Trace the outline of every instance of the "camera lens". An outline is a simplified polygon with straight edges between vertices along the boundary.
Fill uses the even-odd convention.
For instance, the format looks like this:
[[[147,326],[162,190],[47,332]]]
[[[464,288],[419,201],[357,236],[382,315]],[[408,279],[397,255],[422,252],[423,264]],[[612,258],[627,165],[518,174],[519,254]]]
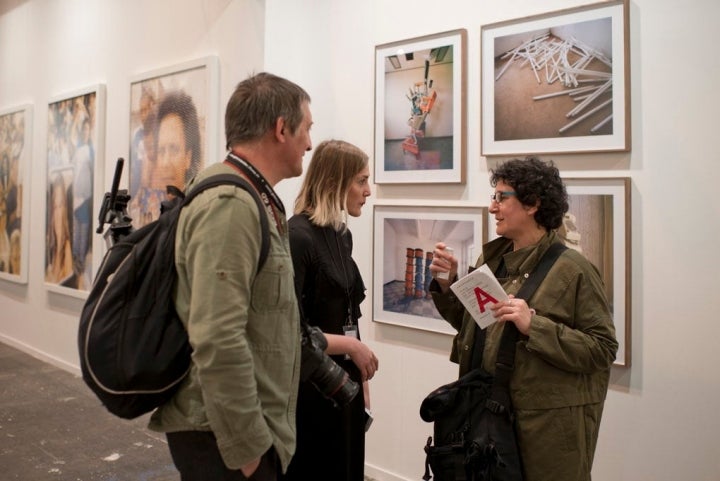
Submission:
[[[359,384],[351,379],[346,371],[323,351],[327,346],[326,338],[320,329],[308,326],[303,332],[302,342],[301,381],[310,381],[324,396],[332,401],[337,405],[344,406],[351,402],[359,391]]]

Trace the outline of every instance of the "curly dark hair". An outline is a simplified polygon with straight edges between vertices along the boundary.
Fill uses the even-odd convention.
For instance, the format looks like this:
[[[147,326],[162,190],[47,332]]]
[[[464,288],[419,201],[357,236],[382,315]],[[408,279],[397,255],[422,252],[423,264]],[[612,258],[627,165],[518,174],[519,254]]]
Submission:
[[[552,161],[544,161],[532,155],[523,159],[513,159],[499,165],[491,171],[490,183],[494,188],[500,180],[512,187],[516,193],[518,199],[523,205],[534,206],[539,202],[538,208],[534,218],[537,223],[549,231],[560,227],[564,214],[569,210],[568,197],[566,189],[559,172]]]

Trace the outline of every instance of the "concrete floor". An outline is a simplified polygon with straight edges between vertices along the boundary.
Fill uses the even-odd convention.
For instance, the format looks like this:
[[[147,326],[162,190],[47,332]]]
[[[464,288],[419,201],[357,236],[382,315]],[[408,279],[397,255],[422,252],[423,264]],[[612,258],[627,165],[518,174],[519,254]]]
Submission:
[[[177,481],[179,476],[172,463],[164,436],[146,429],[147,415],[132,421],[123,420],[108,413],[79,377],[48,364],[0,342],[0,479],[29,481],[42,480],[87,481]]]
[[[129,421],[118,418],[108,413],[80,378],[0,342],[0,480],[44,481],[48,480],[71,481],[179,481],[179,475],[172,463],[164,435],[146,429],[148,415]]]

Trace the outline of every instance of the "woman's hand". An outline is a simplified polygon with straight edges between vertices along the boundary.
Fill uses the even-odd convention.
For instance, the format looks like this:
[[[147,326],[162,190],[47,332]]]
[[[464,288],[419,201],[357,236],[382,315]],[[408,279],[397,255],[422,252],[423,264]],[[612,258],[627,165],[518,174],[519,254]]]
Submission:
[[[353,346],[348,353],[354,363],[360,371],[362,377],[362,381],[368,381],[373,377],[379,366],[379,361],[373,352],[364,344],[361,341],[357,340],[353,344]]]
[[[330,355],[338,355],[347,354],[358,368],[362,377],[362,381],[367,381],[373,377],[379,366],[378,360],[374,353],[364,344],[354,336],[350,336],[335,334],[324,334],[328,342],[328,347],[325,352]]]
[[[437,242],[433,254],[433,259],[429,269],[441,288],[442,292],[446,292],[453,280],[457,274],[458,262],[454,255],[447,250],[446,249],[447,245],[442,242]],[[448,273],[448,278],[437,277],[441,273]]]
[[[529,334],[532,317],[535,313],[535,310],[529,307],[525,300],[510,295],[508,300],[491,305],[491,309],[497,321],[509,321],[514,323],[520,333],[527,335]]]

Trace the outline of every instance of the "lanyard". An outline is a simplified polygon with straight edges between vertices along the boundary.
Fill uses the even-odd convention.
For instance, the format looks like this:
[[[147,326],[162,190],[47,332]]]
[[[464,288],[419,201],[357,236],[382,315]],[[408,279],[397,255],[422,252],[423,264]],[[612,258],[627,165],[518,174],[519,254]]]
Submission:
[[[344,288],[347,299],[347,311],[345,323],[345,327],[353,326],[355,323],[352,317],[352,298],[350,294],[351,287],[350,282],[350,277],[347,270],[345,261],[346,251],[344,240],[341,233],[329,227],[324,227],[323,230],[326,243],[331,254],[331,258],[334,264],[335,260],[332,254],[333,250],[328,239],[329,232],[332,232],[335,239],[340,266],[335,266],[341,268],[345,282],[345,286]]]
[[[236,156],[234,153],[230,152],[225,160],[246,174],[255,185],[259,189],[264,202],[269,205],[268,196],[279,210],[285,215],[285,210],[282,202],[265,178],[257,169],[248,162],[240,157]]]
[[[284,216],[285,212],[284,205],[272,187],[261,173],[251,164],[245,160],[230,151],[225,161],[230,165],[246,176],[253,184],[258,191],[262,200],[265,205],[267,210],[274,217],[278,231],[282,231],[280,222],[273,206],[280,211]]]

